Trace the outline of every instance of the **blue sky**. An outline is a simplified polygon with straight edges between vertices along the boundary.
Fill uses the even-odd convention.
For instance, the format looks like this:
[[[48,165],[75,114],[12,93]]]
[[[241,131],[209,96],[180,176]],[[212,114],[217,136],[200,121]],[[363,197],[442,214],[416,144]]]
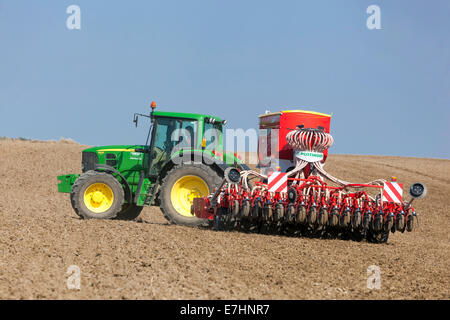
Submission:
[[[156,100],[160,110],[215,114],[228,120],[228,128],[246,128],[257,127],[257,115],[268,109],[275,111],[298,108],[333,114],[331,131],[336,141],[330,153],[391,155],[450,158],[450,1],[365,0],[353,1],[196,1],[38,1],[0,0],[0,136],[48,139],[71,138],[83,144],[96,145],[145,142],[145,127],[135,129],[131,120],[134,112],[148,113],[150,100]],[[81,30],[66,29],[66,8],[73,3],[81,8]],[[381,30],[369,30],[366,26],[367,6],[377,4],[381,10]]]

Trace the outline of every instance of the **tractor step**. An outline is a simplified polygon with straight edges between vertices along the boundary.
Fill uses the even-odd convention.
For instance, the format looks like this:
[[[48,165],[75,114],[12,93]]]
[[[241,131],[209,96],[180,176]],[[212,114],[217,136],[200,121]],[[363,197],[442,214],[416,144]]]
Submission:
[[[153,186],[148,178],[143,178],[140,182],[136,191],[135,201],[138,206],[147,206],[151,205],[151,203],[152,197],[154,193],[153,192],[156,185],[157,184],[153,184]]]

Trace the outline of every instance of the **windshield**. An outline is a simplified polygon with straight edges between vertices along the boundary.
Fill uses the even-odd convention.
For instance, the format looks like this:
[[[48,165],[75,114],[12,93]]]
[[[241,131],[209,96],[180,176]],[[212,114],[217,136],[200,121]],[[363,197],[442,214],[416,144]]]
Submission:
[[[160,117],[155,120],[155,125],[154,130],[156,130],[153,134],[153,149],[151,157],[150,174],[153,175],[158,175],[165,162],[169,160],[173,152],[182,149],[190,149],[195,147],[196,143],[197,125],[198,125],[196,120],[186,119],[182,119],[167,117]]]

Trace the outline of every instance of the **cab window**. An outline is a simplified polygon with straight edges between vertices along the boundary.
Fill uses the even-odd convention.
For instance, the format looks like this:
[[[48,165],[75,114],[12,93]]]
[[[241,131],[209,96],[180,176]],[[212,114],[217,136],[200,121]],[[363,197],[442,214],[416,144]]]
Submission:
[[[176,150],[188,148],[192,148],[195,146],[195,142],[197,129],[197,121],[188,119],[181,119],[166,117],[156,118],[155,125],[156,125],[153,140],[153,148],[152,153],[150,156],[150,175],[155,176],[159,174],[162,167],[170,158],[171,154]]]
[[[196,133],[198,132],[197,127],[197,121],[193,120],[181,120],[181,125],[179,131],[174,135],[174,139],[179,142],[178,143],[177,147],[180,148],[195,148],[197,136]]]

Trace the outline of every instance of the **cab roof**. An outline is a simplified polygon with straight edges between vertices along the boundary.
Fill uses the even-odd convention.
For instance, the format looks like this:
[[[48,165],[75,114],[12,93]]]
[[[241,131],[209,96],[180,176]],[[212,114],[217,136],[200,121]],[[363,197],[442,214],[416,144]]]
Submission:
[[[222,120],[221,118],[214,116],[204,114],[188,113],[173,112],[159,111],[154,111],[154,116],[165,117],[185,118],[189,119],[202,120],[205,118],[212,118],[219,122],[223,121]]]

